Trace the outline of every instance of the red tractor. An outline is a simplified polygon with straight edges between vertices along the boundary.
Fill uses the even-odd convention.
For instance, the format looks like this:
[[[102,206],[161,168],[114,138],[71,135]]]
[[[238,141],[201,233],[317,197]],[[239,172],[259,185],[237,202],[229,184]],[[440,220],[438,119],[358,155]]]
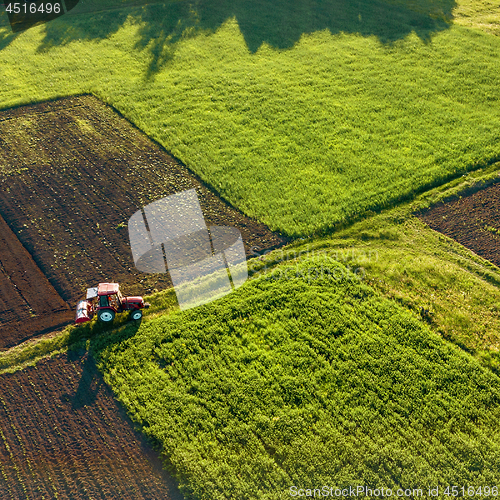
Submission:
[[[121,313],[126,311],[130,311],[130,319],[135,320],[139,320],[142,316],[142,309],[151,306],[141,297],[123,297],[119,289],[119,284],[115,283],[100,283],[97,287],[87,289],[87,298],[78,302],[75,321],[78,324],[90,321],[96,312],[98,319],[103,322],[108,323],[112,322],[115,317],[116,313]]]

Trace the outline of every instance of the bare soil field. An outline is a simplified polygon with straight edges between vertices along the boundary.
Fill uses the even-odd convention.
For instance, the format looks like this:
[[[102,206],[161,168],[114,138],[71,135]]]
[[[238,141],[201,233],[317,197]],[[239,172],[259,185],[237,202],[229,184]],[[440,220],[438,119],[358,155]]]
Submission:
[[[124,412],[115,401],[111,392],[102,379],[91,357],[74,353],[41,362],[36,365],[15,373],[0,375],[0,499],[80,499],[125,500],[182,499],[175,482],[162,467],[158,456],[137,432]]]
[[[248,254],[255,245],[262,250],[279,246],[286,241],[281,236],[268,230],[266,226],[247,217],[221,200],[183,165],[110,107],[92,96],[86,95],[0,111],[0,213],[61,297],[73,307],[87,287],[106,281],[119,282],[126,294],[145,294],[171,286],[169,274],[145,274],[135,270],[128,238],[127,223],[131,215],[143,206],[169,195],[192,188],[196,189],[208,225],[227,225],[236,227],[241,231]]]
[[[46,278],[10,228],[0,215],[0,349],[9,348],[35,335],[39,334],[70,322],[73,318],[73,313]]]
[[[500,183],[496,183],[488,187],[456,200],[438,204],[416,215],[430,227],[454,239],[477,254],[500,267]]]

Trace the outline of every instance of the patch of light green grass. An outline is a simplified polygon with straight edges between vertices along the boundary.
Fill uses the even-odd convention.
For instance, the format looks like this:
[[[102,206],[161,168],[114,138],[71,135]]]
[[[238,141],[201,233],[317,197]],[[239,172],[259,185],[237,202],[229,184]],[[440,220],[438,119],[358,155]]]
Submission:
[[[436,336],[429,328],[402,307],[378,295],[372,288],[356,280],[336,279],[334,271],[343,267],[328,256],[320,260],[306,259],[285,278],[270,279],[269,275],[250,281],[233,294],[208,305],[148,322],[136,335],[112,346],[99,341],[90,345],[107,380],[132,417],[159,447],[178,477],[183,491],[195,499],[278,499],[289,495],[289,487],[313,488],[322,485],[341,487],[360,485],[389,488],[455,484],[477,485],[497,480],[500,463],[500,435],[498,430],[500,379],[467,354]],[[312,279],[320,263],[332,272]]]
[[[403,305],[431,327],[435,333],[473,353],[500,374],[500,320],[499,316],[500,292],[500,272],[498,268],[444,235],[434,231],[414,217],[412,213],[451,196],[456,196],[498,179],[500,163],[487,169],[481,170],[421,195],[414,201],[358,222],[328,237],[299,241],[282,249],[271,252],[263,260],[255,259],[249,262],[250,268],[255,274],[271,272],[282,262],[296,262],[308,257],[326,254],[364,276],[365,281],[387,297]]]
[[[242,3],[215,6],[200,2],[187,10],[185,2],[137,7],[107,12],[67,16],[13,37],[5,27],[0,32],[0,63],[3,74],[0,104],[6,106],[82,92],[91,92],[112,104],[148,134],[159,141],[237,207],[291,236],[323,231],[369,210],[391,205],[422,190],[488,162],[500,155],[500,91],[495,78],[500,69],[500,38],[441,21],[428,2],[421,1],[413,10],[390,2],[363,1],[358,4],[323,2],[318,12],[304,4],[260,1],[247,10]],[[441,8],[451,12],[451,3],[443,0]],[[277,19],[288,20],[283,27]]]
[[[472,0],[458,0],[456,8],[453,10],[454,22],[461,25],[480,29],[488,33],[496,35],[500,35],[500,4],[492,0],[484,0],[480,1]]]

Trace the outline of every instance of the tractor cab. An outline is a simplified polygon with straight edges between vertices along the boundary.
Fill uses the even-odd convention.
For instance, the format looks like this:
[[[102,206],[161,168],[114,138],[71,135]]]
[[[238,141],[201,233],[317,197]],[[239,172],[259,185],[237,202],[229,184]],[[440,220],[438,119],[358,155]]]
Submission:
[[[115,283],[101,283],[97,288],[96,293],[98,300],[98,308],[104,308],[111,307],[117,310],[121,309],[122,300],[123,298],[119,289],[119,285]]]
[[[130,319],[137,320],[142,317],[142,309],[149,307],[149,304],[144,302],[143,298],[138,296],[130,297],[123,297],[117,283],[101,283],[96,287],[87,289],[86,299],[79,302],[77,308],[76,323],[88,322],[96,312],[99,320],[105,322],[112,322],[116,314],[131,310]]]

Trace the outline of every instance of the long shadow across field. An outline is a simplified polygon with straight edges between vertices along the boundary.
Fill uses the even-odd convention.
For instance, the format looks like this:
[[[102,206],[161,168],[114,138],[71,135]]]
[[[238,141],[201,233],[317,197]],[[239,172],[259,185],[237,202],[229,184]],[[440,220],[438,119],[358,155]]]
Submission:
[[[92,406],[95,402],[99,392],[109,390],[96,363],[103,351],[128,340],[136,334],[142,323],[142,319],[138,321],[128,321],[123,319],[116,325],[104,325],[98,322],[87,324],[73,331],[71,343],[75,348],[70,348],[67,354],[69,361],[74,362],[80,359],[84,359],[82,374],[75,394],[65,394],[64,400],[70,402],[74,411],[86,406]],[[180,492],[177,482],[167,470],[162,470],[162,465],[158,455],[161,450],[160,442],[150,439],[147,444],[151,447],[148,454],[150,459],[161,474],[169,489],[171,500],[184,500],[184,496]],[[129,422],[133,426],[123,405],[119,403],[120,412],[123,419]],[[86,348],[75,346],[82,344],[82,339],[89,341]],[[142,439],[145,444],[147,439],[142,435]]]
[[[73,365],[83,361],[81,376],[76,391],[62,395],[60,399],[62,403],[70,403],[73,411],[77,414],[80,409],[87,407],[92,407],[107,397],[108,388],[96,364],[95,357],[99,357],[100,351],[117,343],[122,342],[135,335],[140,325],[140,321],[123,323],[121,328],[117,331],[113,331],[109,326],[105,326],[93,324],[93,328],[84,329],[83,335],[90,333],[95,334],[90,340],[89,350],[82,348],[70,349],[67,354],[68,361]],[[156,442],[148,442],[142,434],[139,438],[143,447],[143,451],[147,456],[157,474],[162,478],[169,491],[169,500],[184,500],[184,497],[180,491],[177,482],[170,473],[164,469],[158,453],[159,448]],[[129,418],[123,405],[118,402],[118,410],[122,419],[131,427],[135,427],[133,423]],[[104,391],[104,395],[99,395],[100,391]]]
[[[102,377],[98,371],[94,358],[90,355],[85,357],[82,375],[75,394],[67,396],[71,403],[73,410],[81,408],[85,406],[94,404],[98,393],[104,383]],[[85,350],[78,350],[76,351],[68,351],[68,360],[72,362],[85,356]]]
[[[251,1],[245,0],[179,0],[172,2],[149,3],[139,0],[122,1],[110,0],[99,3],[99,11],[94,0],[82,0],[73,12],[44,25],[45,36],[37,51],[46,51],[53,47],[79,40],[105,39],[118,30],[130,16],[140,25],[137,49],[148,49],[152,56],[147,76],[153,76],[171,60],[179,39],[202,33],[214,33],[227,19],[236,18],[249,50],[254,54],[264,42],[277,49],[289,49],[305,34],[327,29],[332,33],[358,33],[364,36],[375,36],[386,45],[405,37],[413,32],[426,42],[430,41],[433,34],[449,28],[453,17],[452,12],[456,4],[455,0],[415,0],[410,8],[399,4],[398,0],[258,0]],[[0,50],[11,42],[15,36],[5,34],[0,39]]]

